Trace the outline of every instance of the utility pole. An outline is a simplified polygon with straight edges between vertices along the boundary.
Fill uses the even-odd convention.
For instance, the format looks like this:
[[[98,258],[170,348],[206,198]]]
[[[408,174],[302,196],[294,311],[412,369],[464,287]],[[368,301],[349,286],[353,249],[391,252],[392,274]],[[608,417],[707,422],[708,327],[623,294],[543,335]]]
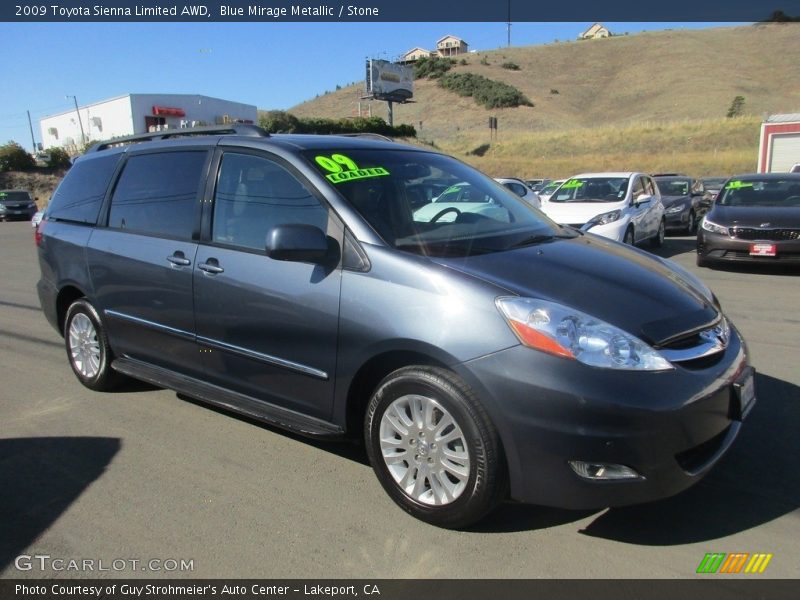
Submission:
[[[29,109],[28,111],[27,109],[27,114],[31,136],[33,151],[34,155],[37,151],[37,149],[33,131],[31,118]]]
[[[511,20],[511,0],[508,0],[508,11],[507,34],[507,43],[508,47],[511,47],[511,29],[512,25]]]
[[[82,144],[85,145],[86,143],[86,139],[79,110],[76,96],[72,95],[73,96],[67,95],[66,98],[73,98],[75,106],[75,108],[78,118],[81,134]]]

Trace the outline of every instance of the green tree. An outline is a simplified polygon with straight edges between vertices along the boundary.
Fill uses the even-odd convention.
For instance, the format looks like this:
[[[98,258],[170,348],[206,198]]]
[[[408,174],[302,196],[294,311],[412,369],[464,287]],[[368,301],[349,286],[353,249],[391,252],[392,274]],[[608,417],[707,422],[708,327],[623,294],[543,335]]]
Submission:
[[[68,169],[71,165],[70,155],[62,148],[58,147],[54,147],[44,151],[47,156],[46,160],[49,167],[55,169]]]
[[[731,118],[741,116],[743,112],[745,102],[745,98],[741,95],[737,95],[733,100],[726,114],[727,118]]]
[[[11,141],[0,147],[0,172],[11,171],[25,171],[35,169],[35,161],[32,155],[30,154],[16,142]]]

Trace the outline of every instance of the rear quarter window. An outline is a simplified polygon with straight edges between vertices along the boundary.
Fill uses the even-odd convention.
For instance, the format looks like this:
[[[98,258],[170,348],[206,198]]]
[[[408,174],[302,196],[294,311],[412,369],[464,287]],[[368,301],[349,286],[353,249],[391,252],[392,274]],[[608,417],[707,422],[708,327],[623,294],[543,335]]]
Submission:
[[[49,219],[61,220],[89,224],[96,224],[102,202],[109,183],[120,157],[119,153],[108,156],[86,160],[79,161],[72,166],[54,193],[46,212]]]

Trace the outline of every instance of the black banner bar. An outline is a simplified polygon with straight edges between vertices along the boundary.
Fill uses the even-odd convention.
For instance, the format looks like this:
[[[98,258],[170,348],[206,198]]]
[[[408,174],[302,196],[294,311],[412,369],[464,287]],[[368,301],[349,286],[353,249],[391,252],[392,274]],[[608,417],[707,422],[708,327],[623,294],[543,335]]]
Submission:
[[[740,600],[756,598],[767,600],[795,600],[799,583],[795,580],[774,580],[756,579],[757,575],[738,577],[711,575],[695,580],[452,580],[434,579],[398,580],[333,579],[329,580],[125,580],[102,579],[94,580],[67,579],[0,580],[0,596],[3,600],[28,598],[44,600],[71,600],[91,598],[102,598],[107,600],[154,599],[194,600],[198,598],[216,598],[263,599],[270,597],[313,600],[327,599],[398,600],[467,600],[493,598],[508,600],[543,600],[553,598],[568,598],[572,600],[675,600]]]
[[[665,22],[745,22],[800,17],[800,0],[700,0],[568,0],[560,2],[517,0],[492,2],[485,0],[263,0],[202,0],[194,4],[163,0],[14,0],[0,5],[0,21],[19,22],[166,22],[174,21],[223,22],[508,22],[584,21]]]

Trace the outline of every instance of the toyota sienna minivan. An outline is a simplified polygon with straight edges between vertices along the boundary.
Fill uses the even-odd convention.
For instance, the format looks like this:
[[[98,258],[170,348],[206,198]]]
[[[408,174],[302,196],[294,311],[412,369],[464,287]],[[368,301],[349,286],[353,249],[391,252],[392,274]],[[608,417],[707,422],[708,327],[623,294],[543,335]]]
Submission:
[[[269,134],[251,125],[220,129],[171,130],[100,143],[74,164],[52,198],[36,236],[41,273],[38,290],[45,317],[63,335],[70,366],[81,383],[94,390],[110,390],[126,376],[167,387],[207,403],[316,438],[363,437],[370,463],[390,498],[414,517],[444,527],[461,528],[477,521],[504,499],[578,509],[641,503],[675,494],[697,482],[731,446],[756,398],[745,343],[707,286],[673,263],[604,238],[558,225],[490,178],[451,157],[413,146],[359,137]],[[456,184],[470,187],[470,201],[435,208],[440,191]]]

